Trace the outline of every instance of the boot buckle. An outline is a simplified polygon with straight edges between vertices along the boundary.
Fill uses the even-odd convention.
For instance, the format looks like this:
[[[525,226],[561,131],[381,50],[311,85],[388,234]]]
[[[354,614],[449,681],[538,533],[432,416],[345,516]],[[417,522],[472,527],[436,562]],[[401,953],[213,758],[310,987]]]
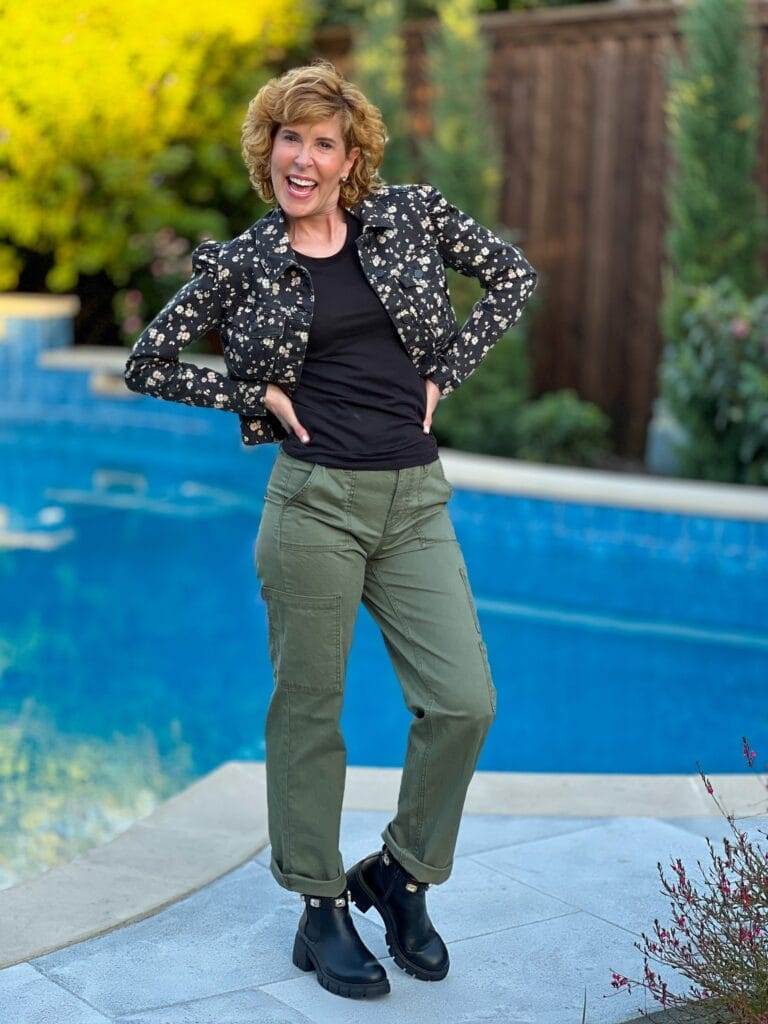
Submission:
[[[425,891],[430,887],[431,883],[406,882],[405,887],[408,891],[413,892],[417,892],[420,888]]]

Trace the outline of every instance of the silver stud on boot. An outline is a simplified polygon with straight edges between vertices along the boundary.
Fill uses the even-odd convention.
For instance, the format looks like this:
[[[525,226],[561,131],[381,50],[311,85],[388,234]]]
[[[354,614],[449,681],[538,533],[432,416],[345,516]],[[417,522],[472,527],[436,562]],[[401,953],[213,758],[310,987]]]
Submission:
[[[347,889],[344,893],[337,897],[333,898],[335,907],[344,907],[347,903],[349,892]],[[311,906],[317,908],[321,906],[321,898],[319,897],[308,896],[304,894],[300,894],[301,900],[307,900]]]
[[[426,891],[431,885],[431,883],[427,883],[419,882],[415,879],[405,882],[405,889],[412,893],[418,892],[419,890]],[[391,862],[390,855],[386,846],[384,846],[381,853],[381,857],[384,864],[389,866]]]

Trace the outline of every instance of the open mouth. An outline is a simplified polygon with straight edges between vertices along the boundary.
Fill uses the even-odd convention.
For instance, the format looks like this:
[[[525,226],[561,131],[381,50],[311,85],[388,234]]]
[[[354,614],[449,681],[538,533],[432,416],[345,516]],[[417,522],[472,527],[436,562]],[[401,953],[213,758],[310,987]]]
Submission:
[[[290,194],[299,197],[305,197],[310,195],[316,187],[317,183],[311,180],[300,177],[290,176],[286,176],[287,185],[287,189]]]

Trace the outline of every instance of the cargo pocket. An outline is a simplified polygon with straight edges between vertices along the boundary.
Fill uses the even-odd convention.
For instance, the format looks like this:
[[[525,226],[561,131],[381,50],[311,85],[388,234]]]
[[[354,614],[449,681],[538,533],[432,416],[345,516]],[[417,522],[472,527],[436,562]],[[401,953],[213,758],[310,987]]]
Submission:
[[[481,636],[478,641],[480,648],[489,694],[491,709],[495,715],[497,703],[497,691],[492,679],[489,661],[486,646]]]
[[[477,633],[481,634],[481,628],[477,614],[476,607],[465,568],[460,565],[459,571],[465,590],[469,606]]]
[[[341,595],[306,595],[292,593],[263,585],[260,592],[267,605],[269,649],[276,686],[293,690],[317,693],[339,693],[343,690],[341,636]]]
[[[459,566],[459,573],[461,577],[477,634],[477,640],[486,680],[492,713],[496,713],[497,691],[492,679],[489,661],[486,646],[481,634],[481,628],[467,573],[464,566]]]

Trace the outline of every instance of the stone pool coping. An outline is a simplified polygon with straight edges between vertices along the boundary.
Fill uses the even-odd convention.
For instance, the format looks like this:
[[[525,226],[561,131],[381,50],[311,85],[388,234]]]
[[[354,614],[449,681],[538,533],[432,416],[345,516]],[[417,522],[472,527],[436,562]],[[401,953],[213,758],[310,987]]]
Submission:
[[[563,500],[588,504],[653,511],[754,521],[768,521],[768,488],[748,485],[714,483],[680,478],[552,465],[441,448],[440,455],[448,478],[454,486],[555,501]]]
[[[268,843],[264,762],[229,761],[166,801],[114,839],[36,877],[0,892],[0,970],[142,919],[187,896],[251,859]],[[576,817],[722,817],[698,775],[567,774],[478,771],[470,782],[465,813]],[[402,769],[349,766],[344,801],[344,810],[395,810]],[[744,774],[708,775],[724,808],[738,817],[764,812],[764,794],[756,779]]]

